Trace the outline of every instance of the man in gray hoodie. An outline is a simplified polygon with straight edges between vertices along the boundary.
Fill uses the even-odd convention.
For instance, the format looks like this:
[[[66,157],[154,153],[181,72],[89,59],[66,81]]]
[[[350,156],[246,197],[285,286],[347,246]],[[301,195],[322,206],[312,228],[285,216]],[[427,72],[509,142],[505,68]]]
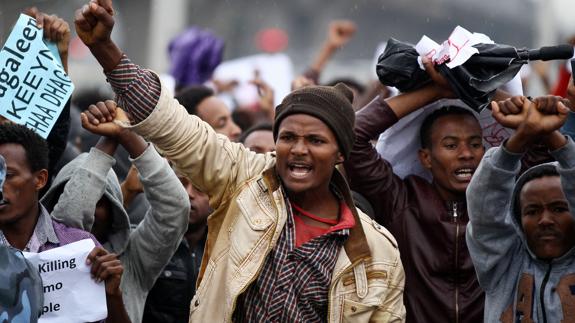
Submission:
[[[91,149],[89,154],[82,154],[61,169],[42,201],[51,212],[52,217],[70,226],[92,232],[108,251],[116,253],[124,266],[124,272],[121,285],[127,312],[133,322],[141,322],[146,297],[158,276],[176,250],[188,226],[189,198],[178,178],[165,159],[161,157],[152,145],[148,145],[141,137],[112,123],[104,123],[93,132],[102,136],[97,145]],[[131,160],[138,170],[145,194],[151,206],[141,223],[131,232],[127,213],[123,207],[122,196],[119,181],[111,168],[115,162],[113,155],[119,143],[130,153]],[[97,110],[96,105],[122,115],[121,119],[128,120],[113,101],[105,101],[90,107],[91,110]]]
[[[500,124],[517,130],[501,147],[493,148],[486,153],[467,190],[467,199],[470,223],[467,227],[467,244],[475,266],[479,282],[486,293],[485,322],[571,322],[575,316],[575,186],[575,144],[571,139],[562,135],[558,130],[564,123],[569,112],[568,108],[557,99],[546,97],[531,101],[526,98],[513,98],[520,101],[520,106],[509,102],[492,103],[493,116]],[[515,182],[520,169],[520,159],[532,144],[542,141],[557,162],[539,165],[528,170]]]

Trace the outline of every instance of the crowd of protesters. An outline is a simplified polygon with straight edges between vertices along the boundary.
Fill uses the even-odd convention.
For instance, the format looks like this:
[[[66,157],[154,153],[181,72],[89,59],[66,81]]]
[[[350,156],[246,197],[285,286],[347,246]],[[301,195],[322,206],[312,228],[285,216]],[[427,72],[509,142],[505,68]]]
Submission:
[[[211,79],[211,73],[220,62],[224,43],[213,34],[194,29],[186,35],[206,38],[204,51],[216,57],[195,56],[176,72],[174,87],[154,72],[140,67],[110,38],[116,20],[112,0],[92,0],[76,11],[74,25],[77,35],[100,64],[115,97],[96,96],[66,104],[47,140],[24,126],[4,120],[0,126],[0,153],[7,171],[0,195],[0,269],[30,271],[22,277],[37,277],[36,270],[3,249],[8,247],[34,254],[90,238],[96,246],[87,257],[92,277],[105,283],[108,322],[569,322],[575,319],[575,147],[571,134],[575,124],[575,84],[563,78],[553,94],[533,98],[497,89],[488,107],[493,122],[509,130],[510,135],[488,150],[485,131],[476,111],[455,100],[458,94],[429,57],[421,60],[430,82],[403,93],[377,82],[365,86],[348,77],[320,85],[320,77],[329,59],[355,35],[357,26],[351,21],[332,21],[325,41],[309,68],[292,82],[292,91],[274,105],[274,89],[255,72],[253,83],[260,97],[255,105],[230,108],[220,95],[238,84]],[[385,159],[374,142],[386,131],[414,122],[413,114],[426,113],[407,136],[418,138],[417,161],[405,160],[400,163],[417,163],[428,176],[400,173],[398,162]],[[71,29],[63,19],[32,8],[25,13],[35,18],[46,39],[56,43],[66,72]],[[4,294],[5,278],[0,274],[0,322],[15,320],[24,299]],[[197,46],[180,39],[171,45],[170,51],[188,51]],[[544,78],[547,92],[552,92],[550,79]],[[39,300],[28,297],[25,301],[38,305]]]

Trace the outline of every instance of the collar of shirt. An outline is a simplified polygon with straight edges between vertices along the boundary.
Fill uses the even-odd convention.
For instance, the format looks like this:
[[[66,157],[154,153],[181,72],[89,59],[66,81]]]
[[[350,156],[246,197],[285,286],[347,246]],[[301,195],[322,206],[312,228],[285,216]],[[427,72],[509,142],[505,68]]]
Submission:
[[[40,209],[40,213],[33,233],[31,237],[23,251],[37,253],[41,247],[48,242],[58,244],[59,240],[55,232],[52,224],[52,220],[49,214],[42,204],[39,204]],[[0,229],[0,244],[5,245],[10,245],[4,235]]]
[[[340,203],[340,218],[338,223],[330,228],[326,233],[328,233],[345,229],[350,229],[355,226],[355,220],[353,214],[351,210],[343,200]]]

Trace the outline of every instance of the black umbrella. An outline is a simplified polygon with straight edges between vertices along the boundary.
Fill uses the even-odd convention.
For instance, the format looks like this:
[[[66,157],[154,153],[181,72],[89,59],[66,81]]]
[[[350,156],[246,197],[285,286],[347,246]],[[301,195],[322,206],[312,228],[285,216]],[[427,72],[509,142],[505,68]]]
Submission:
[[[532,60],[570,59],[573,55],[573,47],[569,45],[560,45],[532,50],[515,48],[511,46],[499,44],[478,44],[473,47],[479,51],[463,64],[450,69],[445,63],[437,65],[437,69],[448,81],[458,97],[476,111],[480,111],[489,104],[497,88],[512,80],[519,71],[522,65]],[[385,85],[397,87],[402,92],[412,91],[430,82],[430,78],[419,66],[417,59],[419,55],[411,44],[401,42],[392,38],[388,41],[386,50],[380,55],[376,69],[380,82]]]
[[[404,92],[412,91],[423,86],[431,81],[428,74],[420,68],[417,62],[419,55],[412,44],[406,43],[390,38],[388,41],[384,52],[379,56],[376,71],[379,79],[382,84],[395,87]]]

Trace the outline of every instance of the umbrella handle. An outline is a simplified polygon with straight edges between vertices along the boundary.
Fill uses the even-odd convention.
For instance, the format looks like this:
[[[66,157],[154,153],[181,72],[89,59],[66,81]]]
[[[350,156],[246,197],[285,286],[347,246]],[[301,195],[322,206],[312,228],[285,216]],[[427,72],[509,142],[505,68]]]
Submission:
[[[529,60],[519,58],[505,57],[485,57],[474,55],[469,58],[464,64],[480,65],[497,66],[503,67],[508,66],[514,63],[526,64]]]
[[[573,56],[573,45],[564,44],[562,45],[541,47],[540,49],[528,50],[527,53],[527,60],[541,60],[545,61],[550,60],[558,60],[571,59]]]

